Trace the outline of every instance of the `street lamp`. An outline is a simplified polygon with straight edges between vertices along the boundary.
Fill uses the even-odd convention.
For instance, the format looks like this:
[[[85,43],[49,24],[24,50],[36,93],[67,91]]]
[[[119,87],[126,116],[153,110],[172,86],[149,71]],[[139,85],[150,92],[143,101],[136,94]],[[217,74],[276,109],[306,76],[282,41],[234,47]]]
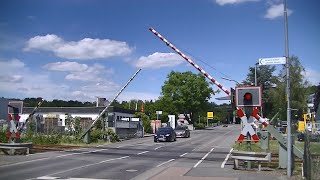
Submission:
[[[240,85],[240,83],[238,81],[224,77],[221,77],[222,79],[235,82],[238,84],[236,85]]]
[[[255,66],[255,80],[254,83],[255,81],[255,86],[257,86],[257,65],[260,63],[256,63]]]

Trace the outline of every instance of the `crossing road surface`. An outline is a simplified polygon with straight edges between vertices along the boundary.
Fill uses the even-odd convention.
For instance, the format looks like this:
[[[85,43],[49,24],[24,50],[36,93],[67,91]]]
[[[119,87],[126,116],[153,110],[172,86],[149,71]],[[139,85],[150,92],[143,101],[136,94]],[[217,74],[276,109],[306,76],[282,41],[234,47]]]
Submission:
[[[154,143],[152,137],[129,140],[117,143],[90,148],[86,148],[69,151],[52,152],[42,153],[25,156],[0,156],[0,179],[12,180],[17,179],[79,179],[121,179],[125,180],[130,179],[177,179],[233,179],[276,179],[276,176],[267,176],[262,174],[237,171],[233,170],[233,162],[229,159],[231,148],[240,132],[240,125],[231,125],[228,127],[215,127],[211,129],[191,131],[191,138],[180,138],[175,142],[166,142]]]

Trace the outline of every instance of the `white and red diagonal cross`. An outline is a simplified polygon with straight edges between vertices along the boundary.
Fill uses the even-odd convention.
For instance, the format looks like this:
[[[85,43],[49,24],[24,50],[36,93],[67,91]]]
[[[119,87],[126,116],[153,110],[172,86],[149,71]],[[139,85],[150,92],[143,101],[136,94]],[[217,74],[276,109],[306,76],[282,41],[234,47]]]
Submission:
[[[239,136],[237,141],[241,143],[244,139],[245,135],[246,136],[248,132],[252,138],[252,139],[254,142],[258,142],[259,141],[259,137],[258,137],[250,123],[248,122],[248,118],[244,115],[243,111],[239,108],[237,108],[237,113],[241,120],[244,126],[241,132],[240,136]],[[258,108],[254,108],[253,112],[251,117],[255,118],[257,120],[265,126],[269,125],[268,124],[265,120],[266,119],[261,118],[258,114],[259,111]]]
[[[13,116],[9,114],[8,117],[8,118],[10,125],[10,129],[8,133],[7,132],[7,137],[10,138],[12,138],[12,134],[14,134],[14,138],[18,139],[19,137],[20,139],[20,134],[17,129],[16,126],[16,125],[12,117]],[[16,119],[18,123],[20,118],[20,117],[21,116],[17,115],[15,117],[15,121]]]

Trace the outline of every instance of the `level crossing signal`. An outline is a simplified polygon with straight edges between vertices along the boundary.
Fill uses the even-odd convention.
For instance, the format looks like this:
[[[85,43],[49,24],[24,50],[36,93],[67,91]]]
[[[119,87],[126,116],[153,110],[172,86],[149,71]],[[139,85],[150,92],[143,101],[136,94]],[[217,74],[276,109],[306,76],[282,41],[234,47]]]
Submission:
[[[236,107],[261,107],[262,101],[262,94],[261,87],[259,86],[246,86],[244,87],[236,87],[235,92]]]

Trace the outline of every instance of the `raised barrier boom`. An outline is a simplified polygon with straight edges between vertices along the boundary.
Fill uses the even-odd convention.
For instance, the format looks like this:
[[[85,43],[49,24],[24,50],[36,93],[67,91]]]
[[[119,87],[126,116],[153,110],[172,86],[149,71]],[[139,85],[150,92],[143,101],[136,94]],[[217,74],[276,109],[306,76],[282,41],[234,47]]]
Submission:
[[[228,90],[224,87],[210,75],[203,69],[198,65],[195,63],[188,57],[177,48],[154,29],[152,28],[150,28],[148,29],[168,46],[172,49],[187,61],[200,72],[205,76],[213,83],[216,85],[224,92],[228,95],[230,95],[230,91]]]

